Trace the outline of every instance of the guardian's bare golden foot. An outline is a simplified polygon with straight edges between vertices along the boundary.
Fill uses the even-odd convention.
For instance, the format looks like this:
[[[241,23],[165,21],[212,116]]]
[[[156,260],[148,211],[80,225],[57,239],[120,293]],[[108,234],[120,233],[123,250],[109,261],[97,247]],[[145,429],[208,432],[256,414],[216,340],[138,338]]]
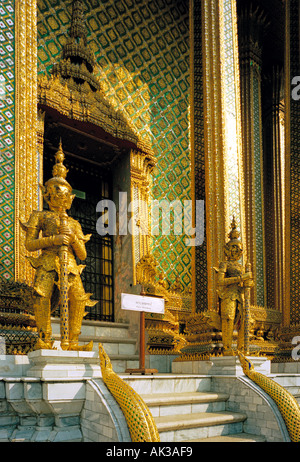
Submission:
[[[35,350],[44,349],[53,349],[54,340],[51,340],[45,341],[40,338],[39,338],[36,343],[34,348]]]
[[[68,350],[71,351],[91,351],[93,347],[93,341],[90,341],[89,343],[85,345],[81,345],[81,346],[77,344],[70,344]]]

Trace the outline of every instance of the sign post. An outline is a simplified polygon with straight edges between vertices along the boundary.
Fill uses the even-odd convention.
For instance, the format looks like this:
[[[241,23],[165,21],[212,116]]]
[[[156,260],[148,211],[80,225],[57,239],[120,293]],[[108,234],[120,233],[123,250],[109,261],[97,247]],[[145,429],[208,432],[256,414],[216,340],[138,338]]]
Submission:
[[[140,296],[131,294],[121,294],[121,308],[127,310],[140,311],[140,342],[139,365],[139,369],[126,369],[125,372],[131,374],[136,373],[144,375],[156,373],[159,372],[155,369],[149,369],[145,368],[145,312],[156,313],[164,314],[164,299],[159,297],[148,296],[144,295],[143,288]]]

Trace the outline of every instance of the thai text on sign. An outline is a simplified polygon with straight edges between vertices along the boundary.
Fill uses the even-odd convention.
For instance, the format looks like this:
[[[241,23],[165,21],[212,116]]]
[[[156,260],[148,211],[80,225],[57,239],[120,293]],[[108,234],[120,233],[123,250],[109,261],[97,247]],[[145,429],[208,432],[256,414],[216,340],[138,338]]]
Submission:
[[[137,295],[121,293],[121,308],[125,310],[141,311],[146,312],[164,314],[164,306],[165,300],[162,298],[153,297]]]

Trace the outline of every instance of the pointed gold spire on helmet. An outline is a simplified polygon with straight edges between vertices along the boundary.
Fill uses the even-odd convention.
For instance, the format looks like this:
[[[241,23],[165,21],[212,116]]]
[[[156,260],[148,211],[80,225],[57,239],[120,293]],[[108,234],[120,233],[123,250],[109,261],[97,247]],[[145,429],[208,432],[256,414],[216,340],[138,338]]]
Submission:
[[[55,163],[52,170],[53,177],[59,177],[64,179],[65,181],[67,174],[68,170],[67,169],[63,163],[65,159],[65,156],[62,147],[62,140],[60,139],[59,147],[58,150],[55,155]]]
[[[52,169],[52,178],[47,180],[44,186],[40,185],[42,192],[44,198],[47,203],[50,197],[49,194],[49,189],[54,185],[59,185],[64,186],[68,188],[70,193],[70,207],[72,202],[72,201],[75,196],[71,194],[72,192],[72,187],[66,179],[67,174],[68,170],[63,163],[65,159],[65,155],[62,148],[62,142],[60,138],[59,146],[55,156],[55,163]]]
[[[239,239],[240,235],[240,234],[237,229],[237,226],[236,221],[234,215],[231,224],[231,230],[228,236],[230,240],[235,240]]]

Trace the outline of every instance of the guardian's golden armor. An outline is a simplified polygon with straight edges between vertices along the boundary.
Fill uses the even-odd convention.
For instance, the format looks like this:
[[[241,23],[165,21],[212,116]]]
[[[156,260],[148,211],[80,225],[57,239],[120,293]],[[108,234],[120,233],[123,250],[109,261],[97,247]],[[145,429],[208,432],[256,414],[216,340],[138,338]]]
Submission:
[[[85,314],[85,307],[94,305],[98,302],[89,299],[91,295],[85,292],[80,276],[85,265],[77,265],[75,256],[84,261],[86,257],[85,243],[89,240],[91,235],[84,235],[80,223],[67,215],[66,211],[70,209],[73,199],[72,188],[66,180],[67,170],[63,164],[64,156],[61,145],[55,157],[56,162],[53,168],[53,177],[42,186],[43,196],[49,207],[49,210],[39,211],[33,211],[27,223],[21,225],[26,232],[25,246],[29,252],[41,251],[38,257],[27,257],[33,267],[36,271],[33,286],[36,294],[34,300],[34,313],[39,336],[36,349],[52,349],[53,343],[51,325],[51,313],[56,309],[55,296],[59,292],[59,297],[61,324],[61,348],[69,350],[92,350],[92,342],[84,346],[79,346],[78,342],[83,318]]]
[[[253,287],[253,277],[251,271],[245,271],[245,267],[239,262],[243,252],[242,244],[239,239],[239,235],[234,218],[231,227],[231,231],[229,235],[230,240],[224,245],[224,252],[225,260],[220,263],[219,268],[215,268],[218,274],[217,278],[218,294],[220,300],[221,316],[221,323],[223,347],[223,355],[234,355],[232,344],[234,327],[236,326],[238,331],[238,350],[243,350],[244,346],[244,335],[245,287]]]

